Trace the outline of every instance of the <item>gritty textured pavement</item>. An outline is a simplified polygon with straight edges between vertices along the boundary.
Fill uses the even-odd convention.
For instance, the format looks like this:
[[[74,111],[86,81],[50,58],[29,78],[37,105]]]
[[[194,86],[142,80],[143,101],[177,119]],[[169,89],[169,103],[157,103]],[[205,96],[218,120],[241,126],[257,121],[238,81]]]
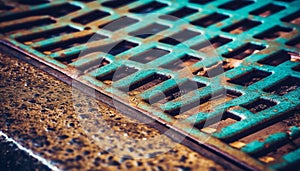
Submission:
[[[2,136],[0,141],[1,151],[1,160],[0,167],[9,170],[47,170],[46,164],[51,167],[66,170],[178,170],[207,170],[211,171],[218,170],[226,170],[226,166],[222,166],[182,145],[176,144],[156,130],[146,125],[119,113],[118,111],[83,94],[79,91],[36,68],[20,60],[1,54],[0,57],[0,99],[1,103],[0,114],[0,131],[39,158],[45,162],[42,164],[33,157],[28,156],[27,152],[19,150],[11,143],[6,142]],[[109,150],[104,150],[103,146],[99,146],[100,142],[110,142],[117,145]],[[164,141],[160,143],[151,142],[150,139],[159,135]],[[131,143],[134,142],[142,142],[141,140],[147,141],[149,148],[142,148],[142,143]],[[138,158],[128,155],[126,151],[132,152],[142,157]],[[165,149],[172,144],[172,149],[162,153],[161,149]],[[116,134],[115,136],[107,136],[112,129]],[[90,102],[82,104],[73,99]],[[149,158],[144,158],[146,153]],[[98,132],[93,128],[99,128]],[[94,104],[91,108],[90,103]]]

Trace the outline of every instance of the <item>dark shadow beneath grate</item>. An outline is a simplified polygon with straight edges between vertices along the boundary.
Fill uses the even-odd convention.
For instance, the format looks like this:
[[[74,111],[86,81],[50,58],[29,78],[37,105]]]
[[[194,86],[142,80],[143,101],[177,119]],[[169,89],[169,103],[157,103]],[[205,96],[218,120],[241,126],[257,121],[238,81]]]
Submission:
[[[49,15],[56,18],[60,17],[72,12],[76,11],[80,9],[80,7],[66,3],[64,4],[56,5],[36,10],[32,10],[23,12],[15,13],[5,16],[4,15],[0,17],[0,22],[8,21],[10,20],[14,20],[27,17],[34,16]]]
[[[45,46],[36,48],[37,51],[47,54],[56,52],[73,47],[86,43],[88,41],[95,41],[103,39],[108,37],[102,35],[96,34],[91,34],[81,37],[73,38],[65,41],[61,41],[54,44],[48,45],[50,46]]]
[[[219,22],[229,17],[226,15],[225,15],[218,13],[214,13],[212,14],[211,14],[202,18],[196,20],[191,22],[191,24],[203,27],[207,27],[211,25]]]
[[[282,18],[281,20],[285,22],[289,22],[293,24],[300,24],[300,10],[298,11],[296,11],[296,12],[286,16],[287,17]]]
[[[132,83],[129,87],[127,87],[119,88],[123,91],[132,91],[134,90],[136,92],[144,92],[144,91],[153,87],[171,78],[168,76],[163,75],[155,73],[155,74],[152,75],[144,79],[137,82]]]
[[[200,88],[205,87],[205,84],[200,83],[195,81],[189,80],[188,80],[184,82],[178,85],[177,85],[169,90],[168,90],[162,94],[160,94],[150,99],[146,100],[146,102],[152,104],[156,103],[160,104],[164,104],[168,102],[178,98],[192,91],[196,90]]]
[[[292,69],[296,71],[300,72],[300,65],[298,65],[292,68]]]
[[[240,105],[243,107],[244,107],[253,113],[257,113],[261,111],[265,110],[271,107],[276,105],[277,103],[273,101],[265,99],[260,98],[248,104]]]
[[[289,32],[291,32],[293,29],[280,26],[275,26],[261,33],[254,36],[254,38],[269,40],[270,39],[274,39],[280,37],[282,37]]]
[[[115,20],[109,22],[99,26],[99,28],[111,31],[113,32],[131,25],[137,23],[138,21],[139,20],[135,19],[129,17],[126,16],[119,18]]]
[[[96,77],[96,79],[102,81],[107,84],[110,83],[112,82],[110,81],[117,81],[130,75],[138,71],[137,69],[130,67],[126,66],[122,66],[118,68],[116,68],[118,69],[106,75],[98,77]]]
[[[258,61],[259,63],[264,64],[275,66],[276,66],[286,61],[291,60],[291,56],[288,51],[282,50],[280,51],[275,53],[263,59]]]
[[[142,14],[143,13],[148,13],[156,11],[162,8],[167,6],[167,4],[162,3],[155,1],[148,3],[137,7],[129,10],[129,12]]]
[[[0,3],[0,11],[8,11],[13,9],[14,7],[3,4],[5,3]]]
[[[56,21],[50,18],[45,18],[41,19],[38,19],[34,21],[31,21],[15,24],[3,27],[0,28],[0,33],[12,33],[17,31],[30,29],[35,27],[39,27],[55,23]]]
[[[112,8],[118,8],[125,5],[129,4],[136,1],[137,0],[112,0],[104,2],[100,5]]]
[[[253,43],[248,43],[244,45],[235,49],[232,51],[226,54],[221,55],[226,58],[232,58],[241,60],[247,57],[248,56],[249,56],[256,53],[261,50],[265,48],[265,47],[261,45],[251,44]]]
[[[26,5],[35,5],[46,4],[50,2],[50,0],[36,0],[32,1],[24,0],[17,0],[19,4],[20,3]]]
[[[194,75],[198,75],[203,76],[210,78],[217,76],[224,73],[225,72],[234,68],[234,66],[229,62],[224,61],[223,60],[222,65],[218,65],[210,68],[207,68],[205,71],[203,68],[193,73]]]
[[[129,60],[130,60],[142,63],[144,64],[152,61],[156,59],[169,53],[170,53],[169,51],[157,48],[152,48],[140,54],[130,57]]]
[[[160,32],[169,28],[168,26],[163,25],[155,23],[153,24],[151,24],[145,27],[138,30],[134,31],[130,33],[129,34],[129,35],[141,38],[146,38],[156,34]]]
[[[232,34],[239,34],[243,32],[251,29],[261,24],[262,23],[258,21],[248,20],[250,19],[246,19],[242,20],[232,25],[226,27],[220,30],[231,33]]]
[[[137,46],[139,44],[135,43],[125,40],[121,40],[123,41],[120,41],[104,45],[93,48],[88,50],[88,53],[95,52],[99,52],[107,53],[114,56],[133,48]]]
[[[63,26],[65,27],[56,28],[49,30],[44,31],[32,34],[26,35],[20,36],[22,37],[17,37],[16,40],[22,43],[29,44],[40,41],[51,38],[64,35],[66,34],[73,33],[78,31],[80,31],[72,27],[68,26]]]
[[[200,58],[189,55],[184,55],[184,56],[179,59],[178,59],[167,64],[162,65],[161,67],[164,68],[169,69],[173,71],[177,71],[187,67],[191,66],[200,61],[202,60]]]
[[[109,61],[103,58],[99,58],[101,59],[94,60],[79,67],[75,67],[79,70],[84,73],[87,73],[93,70],[104,66],[110,63]],[[83,57],[84,59],[84,56]]]
[[[251,0],[241,0],[237,1],[230,1],[226,3],[219,6],[217,7],[229,10],[237,10],[249,5],[253,3],[255,3]]]
[[[195,13],[199,11],[198,10],[186,7],[184,7],[182,8],[177,10],[167,14],[168,15],[163,15],[158,18],[169,20],[173,20],[173,21],[183,18],[187,16]]]
[[[99,10],[96,10],[92,11],[88,13],[84,14],[73,19],[71,20],[74,22],[79,23],[83,25],[87,24],[94,21],[105,17],[111,15],[107,12],[104,12]]]
[[[203,5],[214,1],[215,0],[189,0],[189,2],[190,2]]]
[[[292,91],[297,89],[300,85],[300,79],[295,77],[289,76],[288,77],[282,80],[268,88],[265,88],[264,91],[272,94],[276,94],[280,96],[282,96]]]
[[[300,36],[297,37],[292,39],[285,44],[291,46],[298,48],[300,48]]]
[[[176,45],[185,41],[192,38],[197,36],[201,34],[200,33],[188,30],[183,30],[179,32],[174,34],[169,37],[165,37],[164,39],[159,40],[159,42],[160,42],[172,45]]]
[[[213,38],[208,41],[205,41],[192,46],[191,48],[199,51],[204,52],[215,51],[215,49],[228,43],[232,41],[232,39],[227,38],[219,36],[217,36]]]
[[[267,5],[266,5],[262,7],[251,12],[250,13],[250,14],[255,15],[261,16],[262,17],[266,17],[278,12],[286,8],[283,6],[281,6],[273,4],[269,4]]]
[[[248,86],[257,82],[261,80],[270,75],[271,75],[271,73],[255,69],[247,73],[241,75],[228,81],[229,82],[235,84],[241,85],[244,86]]]

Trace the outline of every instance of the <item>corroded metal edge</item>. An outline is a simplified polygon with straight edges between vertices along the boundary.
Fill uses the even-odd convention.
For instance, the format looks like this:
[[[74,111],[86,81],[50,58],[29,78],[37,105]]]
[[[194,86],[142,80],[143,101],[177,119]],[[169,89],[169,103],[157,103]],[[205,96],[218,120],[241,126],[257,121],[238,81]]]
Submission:
[[[234,149],[230,147],[226,144],[215,138],[211,137],[204,143],[199,140],[199,137],[195,137],[167,123],[163,120],[152,114],[148,112],[129,105],[124,103],[119,99],[112,99],[107,93],[97,89],[95,98],[100,101],[113,107],[117,103],[119,109],[121,109],[124,114],[131,117],[134,115],[135,119],[141,120],[154,119],[155,122],[147,124],[162,132],[166,133],[166,135],[172,139],[177,142],[181,139],[180,143],[217,162],[224,166],[228,166],[230,170],[271,170],[256,160],[244,153],[238,150]],[[39,68],[60,80],[70,85],[71,84],[88,95],[93,95],[87,90],[94,86],[88,84],[87,82],[81,83],[80,80],[76,80],[71,76],[73,75],[72,71],[68,73],[61,73],[60,68],[44,60],[35,56],[4,40],[0,40],[0,50],[13,56],[17,58],[27,62]],[[207,137],[203,137],[203,141],[207,139]],[[171,131],[166,132],[169,128]],[[186,138],[182,141],[182,137]]]

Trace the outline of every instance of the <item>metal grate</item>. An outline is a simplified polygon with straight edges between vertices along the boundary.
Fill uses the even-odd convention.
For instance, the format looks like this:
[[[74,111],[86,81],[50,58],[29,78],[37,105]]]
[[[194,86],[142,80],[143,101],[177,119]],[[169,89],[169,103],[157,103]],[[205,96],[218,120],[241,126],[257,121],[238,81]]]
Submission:
[[[184,133],[189,132],[188,136],[199,142],[206,139],[208,133],[214,137],[206,141],[208,147],[255,169],[283,169],[289,167],[299,166],[300,158],[299,138],[300,134],[299,120],[291,121],[282,129],[275,129],[270,134],[266,129],[291,118],[299,118],[300,97],[299,50],[300,46],[299,31],[299,12],[300,0],[280,1],[267,0],[261,1],[197,0],[185,1],[162,1],[140,0],[105,1],[82,0],[66,2],[59,0],[56,1],[25,1],[0,3],[0,29],[3,42],[60,71],[75,79],[92,87],[105,94],[126,101],[127,92],[122,90],[129,90],[129,95],[138,99],[138,103],[132,106]],[[183,127],[171,125],[179,118],[183,119],[188,123],[195,123],[195,127],[191,126]],[[211,60],[210,47],[216,48],[221,62]],[[294,143],[295,147],[282,150],[274,157],[277,150]],[[212,86],[213,79],[222,80],[222,86]],[[183,78],[177,76],[186,72],[185,67],[193,73]],[[218,101],[218,95],[223,95],[226,91],[225,101]],[[195,87],[184,86],[187,82],[194,82]],[[205,105],[211,102],[214,107],[206,110]],[[201,35],[205,35],[211,43],[206,42]],[[117,36],[122,34],[122,40],[116,41]],[[200,110],[195,113],[192,110],[200,106]],[[263,132],[260,136],[248,137]],[[178,20],[170,16],[178,17],[184,20]],[[222,68],[223,73],[214,67]],[[108,25],[112,22],[118,27]],[[216,130],[214,124],[219,124]],[[184,100],[178,101],[179,97]]]

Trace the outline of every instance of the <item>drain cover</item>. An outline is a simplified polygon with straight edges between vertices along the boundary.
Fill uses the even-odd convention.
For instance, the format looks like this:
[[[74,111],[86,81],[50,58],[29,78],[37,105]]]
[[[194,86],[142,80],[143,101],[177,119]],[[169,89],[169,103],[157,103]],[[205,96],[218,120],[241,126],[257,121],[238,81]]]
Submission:
[[[300,0],[233,1],[195,0],[185,1],[158,1],[118,0],[104,1],[80,0],[67,2],[59,0],[55,1],[33,1],[17,0],[0,3],[0,27],[2,43],[12,47],[43,63],[62,72],[70,77],[122,102],[128,102],[134,108],[184,134],[214,151],[252,169],[272,169],[276,170],[299,167],[300,157],[300,111],[299,89],[300,83],[299,67],[300,29]],[[184,121],[184,126],[174,124],[177,120]]]

